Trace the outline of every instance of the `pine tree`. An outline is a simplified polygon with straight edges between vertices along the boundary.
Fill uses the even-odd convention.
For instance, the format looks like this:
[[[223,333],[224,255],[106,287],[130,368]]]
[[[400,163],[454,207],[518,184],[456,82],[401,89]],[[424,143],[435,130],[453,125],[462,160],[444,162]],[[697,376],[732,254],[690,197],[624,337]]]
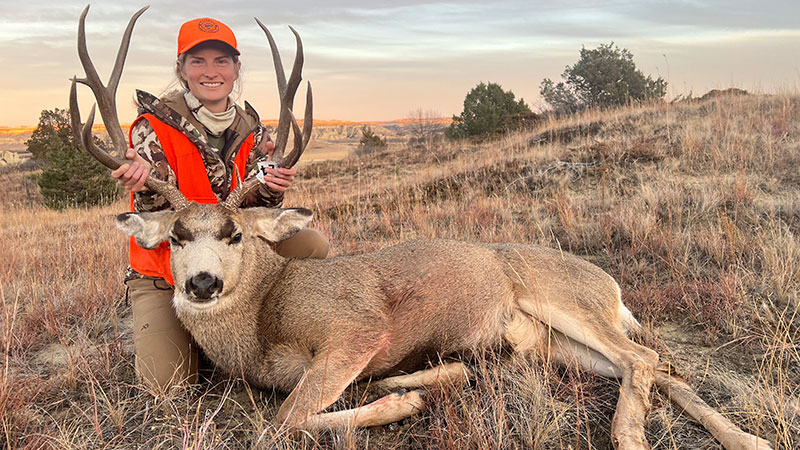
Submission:
[[[119,197],[119,189],[115,180],[110,177],[108,169],[93,158],[76,142],[71,131],[68,111],[57,108],[53,111],[43,110],[39,122],[31,137],[26,143],[36,159],[44,160],[44,167],[37,181],[47,206],[54,209],[62,209],[68,207],[108,204]],[[103,146],[102,141],[97,141],[98,145]]]

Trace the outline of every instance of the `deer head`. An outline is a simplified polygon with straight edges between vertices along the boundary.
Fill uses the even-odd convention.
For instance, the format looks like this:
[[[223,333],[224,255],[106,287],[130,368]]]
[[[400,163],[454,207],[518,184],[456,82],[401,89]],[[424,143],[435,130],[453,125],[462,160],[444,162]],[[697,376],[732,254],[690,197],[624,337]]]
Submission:
[[[232,210],[227,208],[192,203],[179,211],[163,211],[148,213],[128,213],[117,216],[117,226],[127,234],[134,237],[139,245],[145,248],[154,248],[164,241],[169,241],[171,252],[171,264],[175,286],[174,300],[176,307],[184,305],[199,309],[206,309],[215,306],[220,298],[234,293],[247,264],[266,264],[272,253],[271,245],[289,238],[307,225],[312,220],[312,212],[306,209],[252,208]]]
[[[240,208],[241,202],[261,184],[254,176],[237,185],[224,202],[216,205],[202,205],[188,202],[178,189],[174,179],[163,181],[148,176],[145,186],[165,197],[175,210],[149,213],[129,213],[118,216],[116,226],[135,238],[143,248],[154,248],[164,241],[170,241],[172,273],[176,284],[176,299],[199,308],[208,308],[238,284],[248,245],[258,242],[274,243],[291,237],[311,220],[311,211],[303,209]],[[78,54],[85,72],[85,78],[73,77],[70,92],[70,109],[73,132],[76,138],[89,153],[113,171],[124,163],[121,157],[128,147],[118,117],[115,98],[135,22],[149,7],[143,7],[132,16],[124,33],[108,85],[103,85],[88,54],[85,35],[85,21],[89,6],[80,15],[78,35]],[[311,85],[307,89],[304,123],[301,130],[292,112],[295,94],[300,83],[303,61],[303,46],[298,33],[290,27],[296,39],[297,50],[292,70],[287,82],[277,47],[268,29],[256,18],[268,38],[275,68],[280,99],[280,113],[273,159],[281,167],[292,167],[299,159],[310,139],[313,121],[313,107]],[[89,86],[93,92],[112,142],[112,150],[107,152],[94,143],[91,131],[95,110],[94,106],[82,128],[77,101],[77,83]],[[291,126],[294,136],[294,147],[288,155],[284,155]]]

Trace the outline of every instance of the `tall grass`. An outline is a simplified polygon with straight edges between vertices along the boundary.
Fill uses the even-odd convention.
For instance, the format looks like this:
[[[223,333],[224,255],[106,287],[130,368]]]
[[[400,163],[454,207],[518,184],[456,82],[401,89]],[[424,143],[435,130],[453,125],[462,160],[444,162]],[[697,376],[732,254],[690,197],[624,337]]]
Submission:
[[[800,171],[800,97],[790,95],[746,96],[588,112],[485,143],[438,143],[422,151],[393,145],[381,153],[302,165],[300,179],[286,197],[285,205],[309,207],[316,212],[315,226],[330,238],[334,255],[361,253],[417,237],[438,237],[487,242],[531,242],[565,249],[597,263],[621,282],[624,300],[649,331],[646,340],[675,365],[704,398],[745,429],[774,441],[780,449],[800,446],[800,300]],[[617,394],[616,382],[494,352],[471,357],[474,385],[429,392],[433,407],[420,416],[387,427],[289,440],[271,422],[285,394],[252,390],[239,380],[228,381],[217,375],[199,387],[156,396],[137,383],[133,370],[130,314],[121,280],[126,258],[125,239],[112,225],[112,215],[127,209],[124,201],[98,209],[52,212],[37,206],[36,196],[21,189],[24,173],[3,173],[0,186],[12,191],[0,205],[0,348],[4,349],[0,396],[0,430],[5,448],[511,448],[610,448],[609,429]],[[715,448],[710,436],[657,395],[646,428],[653,448]],[[371,395],[357,385],[335,407],[357,407]]]

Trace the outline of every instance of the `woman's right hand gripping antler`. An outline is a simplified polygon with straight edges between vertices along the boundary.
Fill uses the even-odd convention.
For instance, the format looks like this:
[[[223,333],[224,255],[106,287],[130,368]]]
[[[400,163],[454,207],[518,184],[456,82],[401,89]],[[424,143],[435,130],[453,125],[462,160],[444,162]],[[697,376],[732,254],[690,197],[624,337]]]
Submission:
[[[116,179],[121,186],[133,192],[139,192],[146,189],[145,185],[149,175],[151,166],[146,160],[133,149],[130,148],[126,151],[125,158],[132,162],[123,164],[117,169],[111,172],[111,176]]]

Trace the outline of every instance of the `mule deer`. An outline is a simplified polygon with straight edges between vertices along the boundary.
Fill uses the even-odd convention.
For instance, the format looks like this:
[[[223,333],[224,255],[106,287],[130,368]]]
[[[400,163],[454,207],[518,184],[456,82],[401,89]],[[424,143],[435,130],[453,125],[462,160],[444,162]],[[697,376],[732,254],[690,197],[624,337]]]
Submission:
[[[442,355],[506,344],[519,353],[545,355],[563,364],[574,364],[600,375],[621,379],[619,399],[612,425],[612,440],[619,449],[647,449],[643,426],[653,383],[710,432],[728,449],[771,449],[769,442],[741,430],[701,400],[685,382],[657,368],[658,354],[628,338],[627,334],[641,327],[621,301],[621,290],[613,278],[591,263],[560,251],[534,245],[512,244],[480,244],[441,240],[415,240],[363,255],[317,260],[287,260],[273,252],[274,244],[290,237],[309,223],[313,214],[307,209],[238,208],[243,198],[260,183],[252,178],[239,185],[221,205],[189,204],[173,184],[148,178],[147,186],[165,196],[176,210],[147,213],[126,213],[117,217],[117,226],[148,248],[167,240],[171,243],[171,265],[175,283],[174,307],[180,319],[216,366],[228,373],[242,376],[252,384],[291,392],[278,411],[277,423],[305,429],[340,428],[383,425],[417,413],[425,403],[418,389],[389,395],[362,407],[336,412],[324,412],[352,382],[413,369]],[[281,95],[281,118],[277,134],[276,155],[282,166],[294,165],[307,144],[311,129],[311,95],[309,90],[302,132],[290,111],[302,68],[302,44],[296,32],[297,54],[290,79],[286,83],[275,43],[266,28],[259,22],[270,41]],[[136,13],[127,27],[108,89],[101,85],[86,51],[84,31],[85,9],[79,25],[79,54],[88,78],[73,81],[70,101],[75,130],[81,125],[76,100],[76,81],[90,85],[97,96],[106,125],[118,124],[113,100],[134,23],[143,10]],[[378,383],[391,387],[416,388],[466,376],[466,367],[460,363],[451,363],[407,375],[388,378]],[[115,169],[123,162],[93,145],[91,134],[94,109],[80,135],[85,148],[110,168]],[[119,126],[108,130],[118,152],[125,149]],[[291,123],[296,142],[290,155],[283,157]]]

